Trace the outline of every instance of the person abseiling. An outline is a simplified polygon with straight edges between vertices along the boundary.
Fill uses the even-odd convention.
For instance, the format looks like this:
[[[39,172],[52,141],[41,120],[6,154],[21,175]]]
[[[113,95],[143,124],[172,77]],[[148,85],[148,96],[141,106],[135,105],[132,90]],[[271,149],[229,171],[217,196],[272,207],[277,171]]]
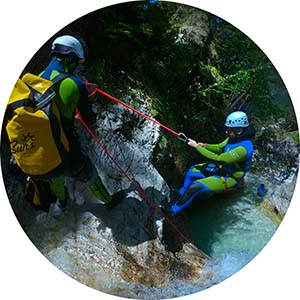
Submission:
[[[179,191],[179,197],[177,201],[167,208],[168,212],[175,215],[179,213],[193,202],[198,197],[210,196],[215,194],[224,192],[228,190],[237,188],[243,180],[250,166],[253,153],[253,145],[251,140],[254,136],[255,132],[253,127],[249,123],[247,114],[241,111],[236,111],[229,114],[226,119],[225,125],[227,137],[224,141],[218,144],[207,144],[188,139],[188,145],[194,148],[203,156],[211,160],[211,163],[204,163],[195,165],[191,167],[186,174],[183,185]]]

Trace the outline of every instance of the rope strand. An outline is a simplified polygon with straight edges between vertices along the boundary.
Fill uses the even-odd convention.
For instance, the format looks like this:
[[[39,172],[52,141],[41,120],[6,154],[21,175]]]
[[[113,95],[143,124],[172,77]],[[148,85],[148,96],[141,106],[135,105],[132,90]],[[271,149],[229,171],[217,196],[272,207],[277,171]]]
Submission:
[[[95,92],[97,92],[101,94],[111,100],[122,105],[123,106],[133,111],[143,117],[149,120],[158,125],[177,137],[179,137],[183,134],[175,131],[167,126],[163,124],[151,117],[143,113],[135,108],[124,102],[114,97],[102,90],[91,84],[89,84],[86,80],[86,87],[95,90],[89,95],[91,96],[95,94]]]
[[[77,108],[76,111],[75,118],[80,121],[80,122],[93,139],[101,148],[108,157],[114,163],[121,173],[123,175],[127,178],[138,193],[157,211],[164,217],[178,234],[182,239],[184,241],[193,244],[177,227],[175,224],[151,198],[147,196],[141,187],[132,179],[131,179],[118,162],[115,158],[111,156],[110,152],[107,149],[100,141],[85,122]]]

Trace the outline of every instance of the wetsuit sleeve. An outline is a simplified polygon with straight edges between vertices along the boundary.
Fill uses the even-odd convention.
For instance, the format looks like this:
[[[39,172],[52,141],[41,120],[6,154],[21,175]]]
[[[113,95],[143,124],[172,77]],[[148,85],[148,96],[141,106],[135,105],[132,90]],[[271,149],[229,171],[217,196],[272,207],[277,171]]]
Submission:
[[[63,116],[70,120],[71,119],[73,118],[75,108],[77,107],[79,101],[80,95],[79,89],[76,83],[70,78],[65,78],[61,83],[59,87],[59,94],[61,101],[59,104],[59,109]]]
[[[240,162],[245,160],[247,155],[247,150],[242,146],[237,147],[232,150],[229,151],[221,154],[217,154],[207,149],[200,146],[199,145],[196,149],[200,154],[207,158],[217,162],[221,162],[229,164],[234,163]]]
[[[228,138],[226,139],[222,142],[218,144],[206,144],[205,149],[206,149],[215,153],[222,153],[225,146],[226,146],[228,139]]]
[[[88,98],[88,92],[85,85],[83,81],[78,79],[79,80],[76,80],[79,90],[79,97],[78,106],[77,106],[85,122],[89,125],[91,125],[95,123],[96,121],[96,116],[94,112],[93,111],[92,106]]]

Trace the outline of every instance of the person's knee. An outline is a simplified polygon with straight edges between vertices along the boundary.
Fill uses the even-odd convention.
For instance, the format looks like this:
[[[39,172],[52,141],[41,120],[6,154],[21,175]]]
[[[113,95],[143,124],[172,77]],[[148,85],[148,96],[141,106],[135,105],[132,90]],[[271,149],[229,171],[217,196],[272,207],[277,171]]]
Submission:
[[[171,206],[172,211],[174,214],[178,214],[179,213],[184,209],[189,206],[193,202],[195,198],[201,194],[201,191],[205,188],[200,184],[196,183],[192,183],[187,189],[183,195],[178,199],[178,201]]]
[[[192,183],[186,190],[183,196],[178,200],[176,204],[180,206],[187,202],[193,197],[194,197],[205,188],[201,185],[196,183]]]

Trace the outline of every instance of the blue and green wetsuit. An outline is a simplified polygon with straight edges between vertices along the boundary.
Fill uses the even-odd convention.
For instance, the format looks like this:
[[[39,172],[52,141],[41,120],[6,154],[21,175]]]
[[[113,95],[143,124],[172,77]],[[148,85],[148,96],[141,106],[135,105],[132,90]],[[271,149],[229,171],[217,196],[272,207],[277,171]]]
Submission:
[[[95,123],[95,117],[91,105],[88,100],[88,93],[84,82],[79,78],[70,74],[68,77],[61,81],[61,82],[57,88],[55,100],[61,115],[61,123],[70,145],[70,150],[66,158],[63,163],[48,174],[45,174],[44,178],[50,179],[51,186],[53,191],[61,202],[66,199],[65,182],[65,176],[75,177],[81,181],[85,182],[89,187],[92,192],[97,198],[106,203],[111,202],[111,197],[103,185],[97,173],[97,171],[94,165],[90,160],[88,156],[83,154],[81,150],[80,145],[76,136],[73,125],[74,124],[75,108],[78,108],[83,118],[88,125]],[[63,61],[53,58],[45,70],[39,75],[46,79],[52,80],[61,73],[66,73],[66,70],[63,65]]]
[[[244,135],[237,139],[231,141],[229,138],[218,144],[208,144],[204,147],[198,146],[196,149],[201,155],[213,161],[212,163],[205,163],[192,166],[186,174],[184,183],[179,192],[180,196],[179,198],[171,207],[173,213],[177,214],[187,207],[199,196],[209,196],[226,191],[226,190],[238,187],[248,170],[250,166],[253,153],[253,145],[249,137],[254,135],[254,129],[249,128],[246,135]]]

